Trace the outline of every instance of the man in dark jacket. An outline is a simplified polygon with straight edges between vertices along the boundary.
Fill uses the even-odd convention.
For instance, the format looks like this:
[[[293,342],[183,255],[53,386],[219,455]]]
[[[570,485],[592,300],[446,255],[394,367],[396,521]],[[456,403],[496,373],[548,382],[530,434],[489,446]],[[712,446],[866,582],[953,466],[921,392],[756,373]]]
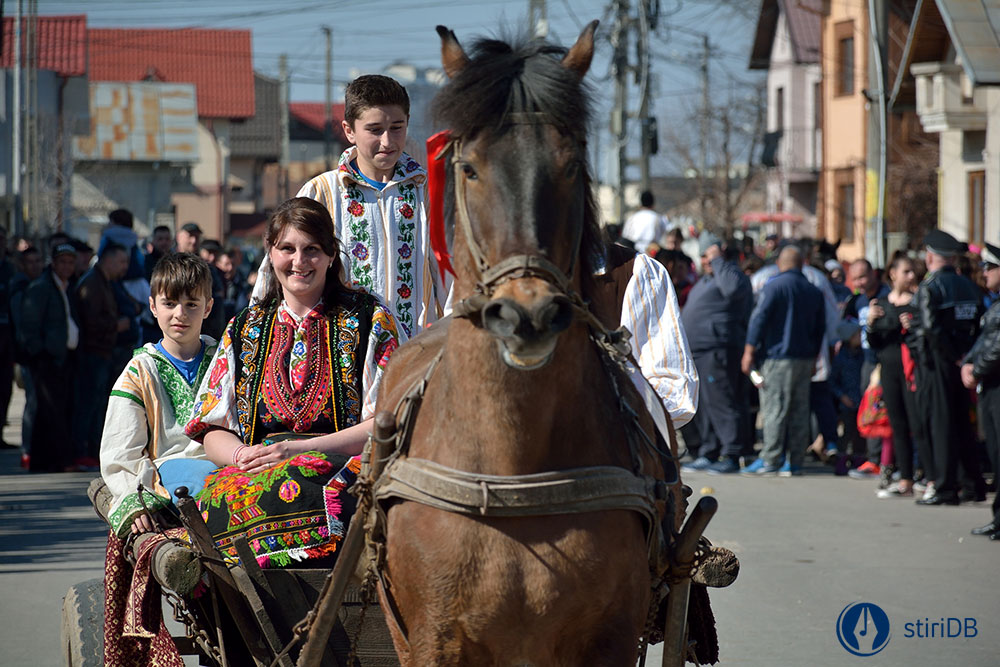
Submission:
[[[964,252],[967,246],[942,230],[932,230],[925,239],[927,275],[918,288],[915,299],[918,313],[912,327],[917,355],[916,377],[918,406],[926,421],[927,433],[935,462],[936,479],[934,493],[917,500],[920,505],[958,504],[962,500],[985,500],[985,487],[973,446],[974,439],[971,431],[969,394],[963,387],[960,372],[960,363],[976,340],[982,308],[982,294],[970,280],[956,273],[954,265],[956,256]],[[959,493],[959,462],[963,468],[963,491]]]
[[[80,346],[78,351],[72,426],[77,455],[77,466],[94,469],[100,464],[97,460],[103,427],[113,364],[112,357],[118,334],[130,328],[130,318],[120,315],[112,283],[125,275],[129,265],[129,251],[121,245],[109,243],[104,248],[96,265],[82,277],[76,292],[76,304],[80,327]]]
[[[745,341],[753,298],[750,281],[735,262],[727,261],[723,254],[720,239],[705,231],[699,239],[703,276],[693,286],[682,314],[682,320],[700,380],[699,408],[693,419],[702,443],[694,461],[682,467],[686,472],[704,470],[711,473],[722,474],[739,472],[739,460],[744,444],[741,440],[741,424],[747,410],[743,390],[744,381],[740,372],[740,359]]]
[[[805,449],[810,440],[810,382],[826,328],[824,295],[806,279],[802,272],[803,257],[799,248],[789,245],[780,251],[777,262],[779,273],[764,286],[758,302],[751,315],[741,366],[744,374],[751,374],[757,359],[757,347],[762,348],[763,356],[760,398],[763,426],[763,447],[760,458],[744,470],[745,474],[792,476],[801,474],[801,465]],[[788,450],[783,466],[781,461],[783,450]]]
[[[31,435],[29,467],[31,471],[58,472],[72,468],[73,451],[69,428],[71,391],[73,376],[73,355],[79,341],[79,330],[71,310],[67,290],[75,268],[76,251],[71,244],[59,244],[53,250],[52,264],[23,292],[17,330],[18,343],[26,358],[26,364],[31,374],[34,398],[27,403],[36,406],[36,413],[42,419],[35,419]]]
[[[981,321],[981,332],[973,347],[966,356],[961,371],[964,386],[970,389],[979,388],[978,414],[985,431],[987,446],[994,471],[1000,470],[1000,300],[993,303]],[[982,255],[984,275],[989,292],[1000,292],[1000,247],[987,243]],[[988,536],[991,540],[1000,541],[1000,491],[994,498],[992,506],[992,519],[988,524],[971,530],[972,534]]]

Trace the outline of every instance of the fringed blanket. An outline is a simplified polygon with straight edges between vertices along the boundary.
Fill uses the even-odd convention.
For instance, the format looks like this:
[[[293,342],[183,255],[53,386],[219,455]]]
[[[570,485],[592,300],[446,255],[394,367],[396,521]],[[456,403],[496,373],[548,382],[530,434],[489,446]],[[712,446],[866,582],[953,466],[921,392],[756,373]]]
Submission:
[[[155,547],[170,537],[180,538],[186,534],[182,527],[166,530],[166,537],[158,536],[145,541],[134,570],[126,559],[124,542],[109,532],[105,569],[104,663],[106,667],[134,667],[140,665],[154,667],[183,667],[184,663],[162,619],[161,588],[151,574],[152,556]]]

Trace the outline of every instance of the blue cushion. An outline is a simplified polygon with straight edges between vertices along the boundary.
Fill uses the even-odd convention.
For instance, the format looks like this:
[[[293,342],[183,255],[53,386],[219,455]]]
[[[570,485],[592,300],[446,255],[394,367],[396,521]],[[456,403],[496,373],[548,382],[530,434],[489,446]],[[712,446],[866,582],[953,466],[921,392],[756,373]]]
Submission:
[[[190,498],[196,496],[204,487],[205,478],[213,471],[219,467],[211,461],[202,459],[171,459],[160,464],[158,468],[161,482],[171,495],[172,502],[176,503],[178,499],[175,494],[175,490],[181,486],[187,486]]]

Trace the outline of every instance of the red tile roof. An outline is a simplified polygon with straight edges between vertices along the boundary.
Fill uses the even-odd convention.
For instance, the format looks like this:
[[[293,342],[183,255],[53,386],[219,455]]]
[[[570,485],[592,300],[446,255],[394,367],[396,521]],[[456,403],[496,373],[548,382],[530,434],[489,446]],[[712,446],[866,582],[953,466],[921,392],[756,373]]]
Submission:
[[[83,76],[87,72],[86,15],[73,15],[71,16],[39,16],[37,21],[38,63],[40,69],[54,71],[62,77]],[[3,33],[2,52],[0,52],[0,67],[10,68],[14,67],[15,17],[4,17],[2,27]],[[22,59],[25,55],[28,24],[26,20],[22,18]]]
[[[324,123],[326,115],[324,102],[289,102],[289,114],[303,124],[320,132],[324,132]],[[346,139],[344,135],[341,123],[344,118],[345,108],[343,103],[334,103],[332,107],[333,139],[346,144]]]
[[[254,116],[254,77],[252,63],[251,32],[246,30],[188,29],[90,29],[89,35],[90,80],[95,81],[130,81],[153,80],[176,83],[194,83],[197,90],[198,116],[208,118],[246,118]]]

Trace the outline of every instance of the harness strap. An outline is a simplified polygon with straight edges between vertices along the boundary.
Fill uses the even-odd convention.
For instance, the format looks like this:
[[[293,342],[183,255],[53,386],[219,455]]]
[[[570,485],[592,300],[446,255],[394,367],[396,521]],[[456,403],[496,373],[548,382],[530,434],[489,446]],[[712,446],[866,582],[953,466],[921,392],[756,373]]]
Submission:
[[[427,460],[406,457],[393,460],[376,483],[374,492],[377,503],[393,498],[413,501],[450,512],[476,516],[506,517],[541,516],[624,509],[640,512],[647,520],[647,540],[657,522],[656,500],[665,500],[668,492],[667,484],[652,477],[638,477],[626,469],[615,466],[594,466],[524,475],[502,476],[471,473],[455,469]]]

